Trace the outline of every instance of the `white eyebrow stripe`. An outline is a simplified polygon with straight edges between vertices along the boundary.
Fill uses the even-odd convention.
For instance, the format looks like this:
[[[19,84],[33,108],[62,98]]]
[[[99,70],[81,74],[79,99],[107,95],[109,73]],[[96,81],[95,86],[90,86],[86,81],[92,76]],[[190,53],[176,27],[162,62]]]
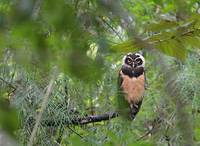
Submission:
[[[134,59],[132,57],[128,56],[125,58],[128,58],[132,60],[133,62]]]

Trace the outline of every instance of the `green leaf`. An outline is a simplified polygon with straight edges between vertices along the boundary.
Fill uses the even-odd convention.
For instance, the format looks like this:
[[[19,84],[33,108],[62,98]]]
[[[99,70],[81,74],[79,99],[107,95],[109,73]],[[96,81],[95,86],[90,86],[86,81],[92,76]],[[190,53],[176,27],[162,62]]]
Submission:
[[[200,37],[194,36],[185,36],[182,38],[182,43],[183,41],[184,45],[189,46],[195,49],[200,48]]]
[[[154,32],[159,32],[164,30],[171,29],[178,26],[178,23],[174,21],[169,21],[163,20],[157,23],[155,23],[149,24],[147,25],[145,30],[147,31]]]
[[[123,53],[133,52],[139,50],[138,48],[141,46],[135,41],[133,40],[127,40],[129,41],[125,41],[122,43],[118,44],[111,47],[111,51],[120,53],[124,52]]]
[[[186,48],[181,44],[182,43],[177,41],[177,40],[167,40],[169,41],[164,41],[157,44],[155,44],[156,48],[158,49],[165,54],[170,56],[175,57],[181,60],[184,60],[186,57],[187,53]]]
[[[164,32],[150,36],[147,40],[148,42],[152,43],[164,40],[171,38],[176,35],[175,34],[174,32]]]

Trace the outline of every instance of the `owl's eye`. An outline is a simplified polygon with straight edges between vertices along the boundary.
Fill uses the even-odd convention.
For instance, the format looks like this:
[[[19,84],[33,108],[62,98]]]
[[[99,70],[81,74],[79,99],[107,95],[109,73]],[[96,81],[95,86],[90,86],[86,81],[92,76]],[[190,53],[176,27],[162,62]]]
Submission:
[[[126,58],[125,63],[129,65],[132,65],[133,61],[131,58]]]
[[[135,60],[137,65],[142,65],[143,62],[141,58],[138,58]]]

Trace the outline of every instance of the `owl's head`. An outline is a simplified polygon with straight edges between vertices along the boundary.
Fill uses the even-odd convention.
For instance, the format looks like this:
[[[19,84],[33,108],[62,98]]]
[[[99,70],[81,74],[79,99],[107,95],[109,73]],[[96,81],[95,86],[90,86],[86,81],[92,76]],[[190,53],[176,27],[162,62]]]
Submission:
[[[145,67],[145,60],[142,54],[138,53],[128,53],[128,54],[124,56],[122,65],[124,65],[128,67],[134,68],[139,67]]]

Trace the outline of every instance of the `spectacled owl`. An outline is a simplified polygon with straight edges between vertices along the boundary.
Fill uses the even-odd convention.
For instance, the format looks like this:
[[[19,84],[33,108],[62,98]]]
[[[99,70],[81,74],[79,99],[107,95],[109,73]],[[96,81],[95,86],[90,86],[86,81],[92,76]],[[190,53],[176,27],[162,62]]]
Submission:
[[[119,88],[118,101],[119,105],[118,109],[119,113],[119,115],[125,116],[124,115],[130,119],[134,119],[138,112],[139,112],[143,99],[145,88],[145,60],[142,54],[138,53],[127,53],[129,54],[125,55],[123,59],[121,68],[119,72],[118,84]]]

